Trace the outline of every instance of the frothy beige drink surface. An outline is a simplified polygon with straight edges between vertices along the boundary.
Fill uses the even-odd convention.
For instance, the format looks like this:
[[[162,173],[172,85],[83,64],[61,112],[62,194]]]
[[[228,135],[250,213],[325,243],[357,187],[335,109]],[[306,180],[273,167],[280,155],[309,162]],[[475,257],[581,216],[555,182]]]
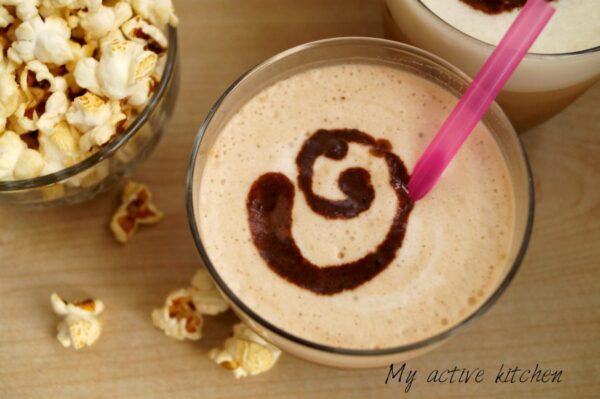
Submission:
[[[596,0],[556,0],[551,3],[557,11],[533,46],[530,52],[550,54],[565,53],[586,50],[600,45],[600,2]],[[520,11],[519,8],[496,14],[490,14],[477,10],[461,0],[421,0],[426,6],[441,18],[458,29],[474,37],[491,44],[497,45]],[[478,3],[486,4],[486,0],[482,0]],[[392,0],[392,3],[406,0]],[[497,0],[488,2],[498,4]]]
[[[333,295],[320,295],[290,283],[272,271],[260,255],[252,240],[249,228],[246,200],[252,183],[267,172],[284,173],[295,185],[292,232],[296,243],[308,260],[317,265],[335,265],[358,259],[370,252],[383,240],[394,216],[396,201],[384,159],[371,155],[365,146],[351,144],[347,156],[340,162],[320,156],[315,163],[313,189],[317,194],[332,199],[344,199],[337,183],[338,176],[346,169],[359,166],[369,170],[376,196],[368,210],[351,219],[331,220],[312,212],[297,184],[296,156],[306,139],[319,129],[356,128],[378,139],[387,139],[392,145],[392,151],[402,159],[410,172],[418,158],[457,100],[442,88],[409,72],[373,64],[338,64],[309,70],[277,83],[252,98],[226,125],[209,154],[201,182],[198,208],[201,239],[214,266],[231,290],[250,308],[267,321],[291,334],[319,343],[344,348],[380,348],[397,346],[426,338],[459,323],[493,291],[504,273],[513,229],[513,193],[504,160],[491,135],[482,124],[478,126],[430,195],[416,204],[410,215],[404,241],[393,262],[371,280],[356,288]]]

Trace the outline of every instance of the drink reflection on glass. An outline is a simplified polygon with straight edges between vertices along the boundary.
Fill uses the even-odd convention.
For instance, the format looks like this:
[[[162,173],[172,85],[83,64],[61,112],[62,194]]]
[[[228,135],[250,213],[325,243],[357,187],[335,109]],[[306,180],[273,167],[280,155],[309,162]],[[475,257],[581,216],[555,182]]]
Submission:
[[[597,0],[555,0],[551,3],[557,10],[555,15],[507,84],[497,100],[518,130],[522,131],[544,121],[560,111],[578,97],[600,77],[600,7]],[[525,0],[503,2],[483,0],[385,0],[384,26],[387,37],[415,45],[438,55],[452,63],[473,77],[479,70],[518,13]]]

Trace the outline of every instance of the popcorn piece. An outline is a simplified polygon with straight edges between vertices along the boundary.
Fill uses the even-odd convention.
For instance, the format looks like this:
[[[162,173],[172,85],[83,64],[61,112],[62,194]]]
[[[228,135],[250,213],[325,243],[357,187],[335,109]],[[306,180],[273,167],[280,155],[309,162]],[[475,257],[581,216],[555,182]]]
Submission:
[[[154,26],[149,24],[140,17],[136,16],[123,24],[121,28],[124,34],[128,39],[148,46],[148,48],[158,53],[164,52],[168,46],[168,41],[167,39],[161,30]]]
[[[143,110],[146,105],[152,96],[157,85],[153,77],[147,77],[142,80],[135,85],[131,89],[131,94],[128,99],[129,104],[135,109],[139,111]]]
[[[71,14],[67,9],[64,9],[63,12],[64,13],[63,18],[66,21],[67,25],[72,32],[72,39],[78,38],[78,36],[76,36],[77,30],[80,26],[80,19],[78,15]]]
[[[121,163],[125,164],[133,161],[139,152],[138,146],[135,140],[130,140],[119,148],[115,154],[117,158]]]
[[[15,32],[17,40],[12,45],[8,52],[8,57],[18,64],[36,59],[44,63],[52,63],[58,65],[63,65],[74,57],[69,43],[70,37],[70,30],[65,20],[57,17],[51,16],[44,21],[39,16],[24,22],[17,28]]]
[[[66,118],[69,123],[74,126],[80,131],[84,133],[95,128],[106,124],[110,118],[111,114],[111,110],[109,104],[96,95],[90,92],[87,92],[82,96],[77,97],[70,106],[66,115]]]
[[[35,105],[41,100],[48,91],[54,78],[46,66],[38,61],[30,61],[22,70],[19,80],[19,84],[30,105]]]
[[[42,0],[42,6],[48,9],[53,9],[66,8],[72,10],[87,9],[94,12],[98,10],[102,4],[102,0]]]
[[[45,111],[37,122],[37,127],[39,131],[45,134],[51,134],[54,130],[55,126],[62,121],[63,121],[67,112],[69,104],[68,98],[64,92],[58,91],[51,95],[46,102],[45,107]]]
[[[44,133],[39,136],[39,150],[45,162],[45,167],[41,174],[50,174],[71,166],[80,161],[82,157],[79,150],[78,143],[80,138],[80,134],[74,128],[64,121],[57,124],[49,133]]]
[[[138,84],[153,73],[158,58],[155,53],[145,50],[141,44],[131,41],[114,38],[110,42],[101,44],[102,55],[99,62],[92,58],[84,58],[78,62],[74,72],[75,78],[78,85],[98,95],[107,97],[112,100],[118,101],[134,95],[140,89]]]
[[[192,287],[190,289],[193,302],[200,313],[208,315],[216,315],[224,312],[229,309],[229,305],[217,289],[212,279],[207,271],[203,268],[198,270],[191,282]]]
[[[14,69],[10,62],[3,58],[2,49],[0,46],[0,131],[5,129],[7,118],[13,114],[17,109],[21,101],[21,97],[19,92],[19,88],[14,75]]]
[[[225,340],[223,348],[215,348],[209,351],[209,357],[224,368],[232,371],[236,378],[252,376],[268,371],[275,365],[281,354],[280,350],[263,339],[255,333],[243,323],[238,323],[233,328],[233,336]]]
[[[67,85],[65,79],[61,77],[55,77],[46,65],[36,60],[27,62],[20,75],[19,82],[22,90],[29,96],[29,92],[35,89],[42,91],[43,93],[65,91],[67,90]]]
[[[101,324],[97,317],[104,309],[104,303],[98,300],[89,299],[72,303],[66,301],[54,293],[51,297],[52,306],[56,314],[64,316],[63,321],[56,326],[58,331],[57,338],[64,347],[68,347],[73,346],[74,349],[78,350],[86,346],[92,346],[99,338],[101,334]]]
[[[21,155],[27,147],[17,134],[11,131],[6,131],[0,135],[0,180],[14,180],[14,169]]]
[[[85,36],[88,41],[100,39],[110,33],[116,30],[126,21],[132,17],[133,13],[130,5],[125,2],[119,2],[113,7],[107,7],[102,5],[97,9],[93,11],[88,10],[79,12],[78,14],[81,26],[85,31]]]
[[[0,5],[0,28],[5,28],[12,24],[14,21],[14,17],[9,13],[7,9]]]
[[[173,292],[167,297],[165,304],[161,309],[155,309],[152,313],[152,321],[155,326],[164,331],[166,335],[172,338],[180,340],[188,339],[193,340],[199,340],[202,335],[203,318],[196,308],[190,292],[184,288]]]
[[[121,111],[119,102],[115,101],[109,101],[110,116],[107,122],[104,124],[91,129],[82,136],[79,144],[80,150],[85,153],[89,152],[94,148],[99,147],[109,142],[120,130],[127,116],[123,113]]]
[[[153,72],[152,77],[158,82],[160,81],[164,73],[166,66],[167,58],[168,58],[166,53],[164,53],[159,55],[154,73]]]
[[[122,197],[122,203],[113,216],[110,226],[116,240],[122,243],[126,243],[135,233],[140,225],[146,225],[158,223],[163,217],[162,213],[156,208],[152,202],[152,196],[147,186],[130,181],[126,185]]]
[[[69,73],[65,76],[66,80],[71,93],[77,93],[83,90],[81,88],[77,83],[74,75],[74,71],[79,61],[85,58],[91,58],[94,54],[98,47],[97,42],[88,43],[81,45],[72,41],[70,43],[73,54],[73,59],[64,65]]]
[[[17,17],[22,21],[28,21],[38,16],[38,6],[39,0],[21,0],[17,2],[19,3],[16,9]]]
[[[76,98],[66,114],[67,121],[85,135],[80,138],[79,146],[82,152],[86,153],[97,147],[104,145],[116,134],[120,123],[128,117],[121,110],[119,102],[115,101],[107,102],[89,91],[82,96]]]
[[[46,101],[50,95],[49,89],[50,85],[49,79],[53,79],[52,75],[48,71],[44,64],[40,64],[43,70],[37,73],[39,80],[36,77],[36,73],[27,67],[23,68],[19,81],[22,89],[20,95],[23,100],[11,118],[9,118],[12,124],[11,127],[16,133],[26,133],[35,130],[38,119],[45,110],[45,105]]]
[[[226,311],[229,307],[217,290],[207,271],[201,268],[193,278],[191,288],[179,289],[171,293],[167,298],[165,306],[160,309],[155,309],[152,314],[152,319],[155,326],[165,331],[165,335],[181,340],[186,338],[197,340],[201,338],[201,328],[203,323],[202,314],[215,315]]]
[[[79,179],[79,185],[82,187],[89,187],[94,185],[106,178],[110,175],[110,160],[108,159],[97,164],[93,167],[69,180],[68,182],[72,184],[77,182],[71,181],[75,178]]]
[[[36,129],[39,112],[36,103],[31,106],[26,102],[21,102],[14,113],[8,119],[8,127],[17,133],[22,134],[37,130]],[[46,101],[42,99],[38,105],[40,105],[39,111],[42,112],[42,107]]]
[[[4,5],[16,7],[16,14],[18,18],[22,21],[26,21],[30,20],[38,15],[38,6],[39,0],[0,0],[0,6]]]
[[[29,179],[34,178],[40,176],[43,169],[45,165],[45,163],[40,153],[36,150],[27,148],[21,154],[16,163],[14,167],[14,175],[16,179]]]
[[[25,133],[37,130],[46,132],[50,130],[59,122],[64,119],[64,115],[69,101],[65,93],[67,86],[65,79],[61,77],[56,77],[51,73],[46,65],[38,61],[29,61],[22,70],[19,81],[24,99],[24,103],[19,106],[12,119],[13,127],[18,133]]]
[[[46,186],[41,189],[42,195],[43,198],[47,200],[54,200],[63,197],[65,193],[65,190],[63,185],[59,183],[57,183],[52,185]]]
[[[143,18],[147,20],[152,24],[156,26],[160,29],[163,29],[168,23],[172,26],[177,26],[178,22],[178,19],[175,14],[172,0],[128,0],[132,6],[136,14],[138,14]]]

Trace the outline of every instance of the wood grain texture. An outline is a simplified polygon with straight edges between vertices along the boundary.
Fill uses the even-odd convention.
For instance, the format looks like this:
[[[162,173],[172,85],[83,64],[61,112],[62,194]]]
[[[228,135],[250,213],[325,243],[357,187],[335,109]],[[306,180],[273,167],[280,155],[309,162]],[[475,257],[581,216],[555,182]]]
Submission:
[[[285,355],[273,372],[239,381],[207,360],[207,350],[219,344],[227,335],[236,318],[230,313],[208,320],[203,341],[181,343],[167,338],[151,325],[149,314],[171,290],[186,285],[200,262],[187,225],[184,192],[185,174],[192,141],[210,106],[236,77],[268,56],[302,42],[341,35],[382,35],[379,0],[175,0],[181,20],[182,88],[177,110],[166,137],[148,161],[136,171],[135,178],[150,185],[166,218],[159,226],[142,229],[126,247],[116,244],[106,226],[119,198],[116,189],[86,204],[46,212],[0,209],[0,398],[287,398],[402,398],[404,385],[383,385],[388,370],[346,371],[323,368]],[[417,398],[468,398],[491,397],[532,398],[593,398],[600,392],[600,114],[600,85],[596,85],[563,113],[522,136],[530,156],[536,182],[537,206],[535,229],[527,257],[515,281],[491,311],[444,346],[407,364],[420,372],[410,394]],[[54,290],[68,298],[91,296],[105,300],[104,335],[94,348],[78,352],[62,348],[55,338],[55,319],[48,298]],[[564,369],[562,384],[531,384],[495,385],[491,376],[500,364]],[[423,381],[428,370],[455,366],[485,368],[490,375],[482,385],[428,385]]]

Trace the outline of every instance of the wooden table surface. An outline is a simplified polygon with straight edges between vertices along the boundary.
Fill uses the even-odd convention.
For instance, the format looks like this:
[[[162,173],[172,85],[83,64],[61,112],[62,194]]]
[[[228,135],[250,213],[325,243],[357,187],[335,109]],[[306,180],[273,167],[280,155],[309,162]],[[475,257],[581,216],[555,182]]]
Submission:
[[[207,359],[207,350],[223,342],[236,318],[230,313],[208,320],[202,342],[179,342],[169,339],[152,326],[149,315],[170,290],[186,285],[200,263],[186,220],[184,189],[186,169],[192,141],[207,111],[230,82],[253,65],[283,49],[315,39],[346,35],[381,36],[381,8],[378,0],[176,0],[180,25],[182,84],[178,107],[166,137],[148,161],[135,172],[135,178],[150,185],[166,217],[160,225],[142,230],[127,246],[116,244],[106,226],[119,197],[115,189],[86,204],[42,212],[0,208],[0,398],[328,398],[403,397],[405,385],[384,383],[388,370],[344,371],[321,367],[284,355],[275,369],[263,375],[238,381]],[[529,251],[515,281],[490,312],[439,349],[407,363],[419,373],[409,395],[421,398],[468,398],[491,397],[530,398],[598,398],[600,386],[600,85],[596,85],[562,114],[522,136],[530,157],[536,182],[537,205],[535,227]],[[50,307],[49,297],[53,290],[68,298],[92,296],[105,300],[104,334],[94,348],[77,352],[61,347],[54,336],[57,320]],[[561,384],[494,384],[495,371],[502,364],[527,368],[540,367],[564,370]],[[425,376],[430,370],[455,367],[485,368],[487,378],[482,384],[426,385]]]

